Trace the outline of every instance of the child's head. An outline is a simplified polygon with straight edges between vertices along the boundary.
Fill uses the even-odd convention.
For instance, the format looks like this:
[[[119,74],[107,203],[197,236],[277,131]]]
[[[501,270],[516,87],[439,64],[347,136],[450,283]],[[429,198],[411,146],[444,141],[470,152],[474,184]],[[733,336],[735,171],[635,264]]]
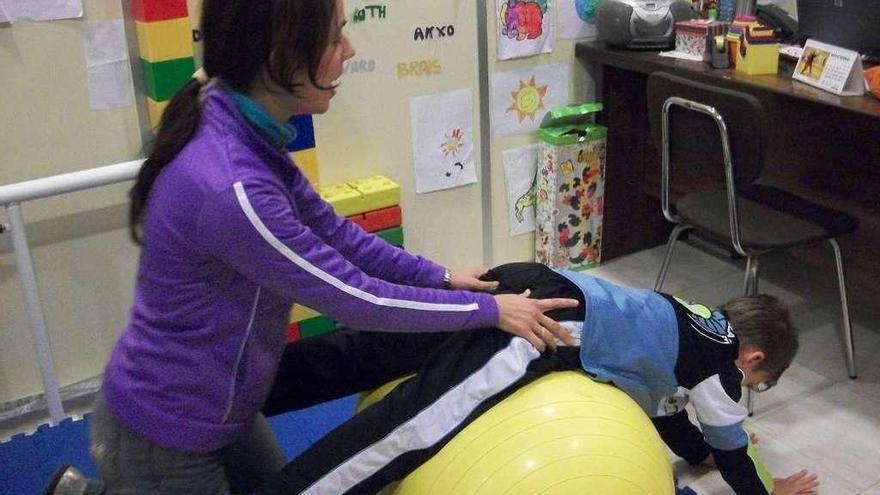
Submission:
[[[739,357],[737,363],[746,375],[745,384],[755,387],[762,383],[772,385],[790,365],[798,349],[797,329],[793,326],[787,307],[775,297],[767,295],[737,297],[719,308],[725,312],[740,343]]]

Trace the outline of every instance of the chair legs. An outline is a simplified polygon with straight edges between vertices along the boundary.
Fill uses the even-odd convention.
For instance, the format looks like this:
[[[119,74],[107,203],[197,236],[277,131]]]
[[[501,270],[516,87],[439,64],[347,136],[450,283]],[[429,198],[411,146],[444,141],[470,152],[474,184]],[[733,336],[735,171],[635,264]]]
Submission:
[[[853,379],[857,377],[857,372],[855,363],[853,338],[847,301],[842,256],[837,240],[832,238],[828,240],[833,249],[835,258],[838,280],[842,313],[843,331],[843,338],[847,368],[849,377]]]
[[[758,258],[754,256],[748,256],[746,266],[743,292],[745,296],[753,296],[758,294],[758,268],[759,270]]]
[[[743,292],[745,296],[753,296],[758,294],[758,278],[759,264],[757,256],[748,256],[746,265]],[[753,392],[750,388],[746,387],[746,405],[749,416],[752,416],[754,412],[754,401]]]
[[[672,258],[675,246],[682,233],[692,228],[691,226],[684,224],[677,224],[673,229],[669,237],[667,248],[664,259],[661,266],[660,271],[656,280],[654,288],[655,292],[660,290],[665,280],[670,262]]]

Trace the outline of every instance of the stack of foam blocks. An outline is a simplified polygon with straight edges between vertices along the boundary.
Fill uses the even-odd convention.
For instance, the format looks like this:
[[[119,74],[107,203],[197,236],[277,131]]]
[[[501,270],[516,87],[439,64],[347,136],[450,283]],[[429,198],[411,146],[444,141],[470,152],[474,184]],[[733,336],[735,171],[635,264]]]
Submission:
[[[135,22],[140,60],[145,80],[145,87],[150,125],[152,129],[157,129],[164,109],[173,95],[192,78],[195,68],[193,45],[193,33],[186,0],[131,0],[131,9]]]
[[[322,197],[332,205],[337,214],[347,217],[368,232],[373,233],[392,245],[403,247],[402,214],[400,206],[400,186],[385,176],[374,176],[339,184],[321,185],[319,180],[313,128],[311,116],[298,116],[290,122],[297,128],[297,139],[287,147],[296,165],[316,188]],[[336,322],[310,308],[297,304],[292,309],[287,336],[288,342],[323,334],[336,329]]]

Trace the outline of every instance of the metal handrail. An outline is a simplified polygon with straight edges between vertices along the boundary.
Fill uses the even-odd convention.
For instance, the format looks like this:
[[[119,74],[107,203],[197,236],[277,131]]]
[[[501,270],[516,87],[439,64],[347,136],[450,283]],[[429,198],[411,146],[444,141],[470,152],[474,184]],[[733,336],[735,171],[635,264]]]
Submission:
[[[10,223],[8,229],[12,236],[17,269],[21,279],[25,307],[30,320],[35,350],[43,384],[46,401],[50,412],[50,424],[55,425],[61,422],[65,417],[57,378],[51,353],[50,344],[31,255],[27,239],[20,203],[118,183],[135,179],[144,160],[135,160],[106,166],[0,186],[0,204],[6,208]]]

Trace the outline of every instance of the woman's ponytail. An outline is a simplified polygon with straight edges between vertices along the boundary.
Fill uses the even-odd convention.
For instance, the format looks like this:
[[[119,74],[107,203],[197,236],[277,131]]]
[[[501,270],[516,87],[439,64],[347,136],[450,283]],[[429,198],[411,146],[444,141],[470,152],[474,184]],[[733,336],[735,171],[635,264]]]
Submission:
[[[163,168],[182,150],[195,134],[201,120],[201,110],[199,102],[199,96],[202,84],[193,78],[173,96],[162,115],[157,135],[151,146],[151,150],[140,170],[135,183],[130,192],[129,227],[131,236],[135,243],[143,245],[143,235],[142,228],[146,205],[151,187]]]

